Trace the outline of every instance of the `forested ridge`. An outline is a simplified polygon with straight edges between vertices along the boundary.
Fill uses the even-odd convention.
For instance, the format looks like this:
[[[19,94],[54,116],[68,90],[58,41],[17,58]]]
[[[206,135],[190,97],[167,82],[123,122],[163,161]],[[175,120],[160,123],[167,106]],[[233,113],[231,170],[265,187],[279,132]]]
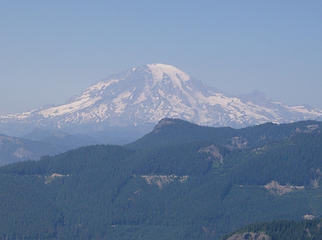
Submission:
[[[170,239],[219,239],[224,235],[250,223],[268,221],[279,219],[300,220],[306,215],[320,217],[322,213],[322,191],[321,187],[322,149],[321,122],[311,121],[277,125],[270,123],[242,129],[201,127],[178,119],[163,119],[152,132],[135,142],[125,146],[99,145],[79,148],[53,157],[44,157],[39,161],[32,161],[17,163],[0,168],[0,239]]]
[[[271,240],[322,240],[322,219],[314,219],[316,220],[294,221],[286,220],[282,220],[265,223],[257,223],[248,225],[240,229],[233,233],[222,238],[225,240],[238,239],[235,237],[239,237],[243,236],[244,238],[240,239],[251,239],[251,233],[255,233],[260,234],[260,233],[265,234],[271,238]]]

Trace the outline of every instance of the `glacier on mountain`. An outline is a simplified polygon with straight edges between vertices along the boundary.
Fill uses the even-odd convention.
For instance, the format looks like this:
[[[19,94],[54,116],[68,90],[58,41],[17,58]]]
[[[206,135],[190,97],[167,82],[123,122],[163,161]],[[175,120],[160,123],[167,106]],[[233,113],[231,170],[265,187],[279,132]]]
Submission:
[[[203,125],[241,127],[268,122],[282,123],[308,119],[321,119],[322,111],[304,106],[290,106],[264,98],[259,101],[254,100],[250,97],[227,96],[223,93],[206,86],[201,82],[191,77],[187,74],[174,66],[163,64],[149,64],[143,66],[132,68],[119,74],[114,75],[89,87],[82,93],[65,104],[53,107],[40,109],[22,113],[0,116],[0,131],[9,127],[17,126],[24,127],[38,127],[71,129],[86,128],[91,130],[103,129],[109,127],[119,127],[142,126],[146,124],[154,124],[164,117],[179,118]]]

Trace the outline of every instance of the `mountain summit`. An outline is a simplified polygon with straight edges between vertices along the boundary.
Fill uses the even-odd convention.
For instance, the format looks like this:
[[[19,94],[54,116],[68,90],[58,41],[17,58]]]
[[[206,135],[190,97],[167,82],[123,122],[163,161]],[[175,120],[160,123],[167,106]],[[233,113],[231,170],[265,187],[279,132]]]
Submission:
[[[0,116],[0,131],[9,127],[27,128],[25,126],[67,129],[84,129],[97,130],[109,127],[125,127],[151,125],[166,117],[184,119],[199,124],[213,126],[226,126],[239,127],[257,124],[265,122],[288,122],[300,120],[321,118],[322,111],[308,108],[303,106],[290,106],[263,98],[258,102],[249,95],[248,97],[232,97],[206,86],[179,69],[171,65],[161,64],[150,64],[133,68],[118,74],[113,75],[88,88],[78,96],[65,104],[53,107],[40,109],[22,113]]]

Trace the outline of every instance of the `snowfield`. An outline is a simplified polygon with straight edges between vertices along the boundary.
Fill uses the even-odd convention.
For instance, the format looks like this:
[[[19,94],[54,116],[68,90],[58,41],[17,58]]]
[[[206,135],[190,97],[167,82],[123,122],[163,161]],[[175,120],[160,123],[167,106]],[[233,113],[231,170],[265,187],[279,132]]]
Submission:
[[[150,64],[133,68],[127,71],[112,76],[91,86],[78,96],[63,105],[16,114],[0,116],[0,127],[4,128],[6,124],[14,125],[27,123],[33,127],[43,126],[41,127],[62,128],[69,126],[80,127],[84,124],[91,125],[102,123],[110,128],[114,126],[123,127],[157,123],[161,119],[167,117],[176,117],[199,124],[213,126],[224,126],[241,127],[268,122],[280,123],[322,118],[322,110],[308,108],[304,106],[290,106],[266,98],[259,103],[251,99],[244,100],[233,96],[227,96],[206,86],[174,66],[163,64]]]

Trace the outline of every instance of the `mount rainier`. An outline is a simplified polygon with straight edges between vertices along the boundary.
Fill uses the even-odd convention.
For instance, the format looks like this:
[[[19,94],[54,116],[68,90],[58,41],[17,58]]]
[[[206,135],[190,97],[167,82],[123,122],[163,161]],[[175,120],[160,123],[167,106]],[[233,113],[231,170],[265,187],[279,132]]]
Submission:
[[[255,97],[251,95],[239,97],[226,95],[219,91],[206,86],[201,82],[191,77],[174,66],[162,64],[150,64],[137,67],[109,77],[88,88],[78,96],[65,104],[53,107],[38,109],[27,112],[0,116],[0,131],[10,133],[9,129],[21,132],[35,128],[65,129],[74,132],[98,131],[110,128],[118,128],[152,126],[161,119],[167,117],[184,119],[201,125],[242,127],[267,122],[289,122],[308,119],[321,119],[322,111],[304,106],[289,106],[279,102],[272,101],[263,96],[257,94]]]

